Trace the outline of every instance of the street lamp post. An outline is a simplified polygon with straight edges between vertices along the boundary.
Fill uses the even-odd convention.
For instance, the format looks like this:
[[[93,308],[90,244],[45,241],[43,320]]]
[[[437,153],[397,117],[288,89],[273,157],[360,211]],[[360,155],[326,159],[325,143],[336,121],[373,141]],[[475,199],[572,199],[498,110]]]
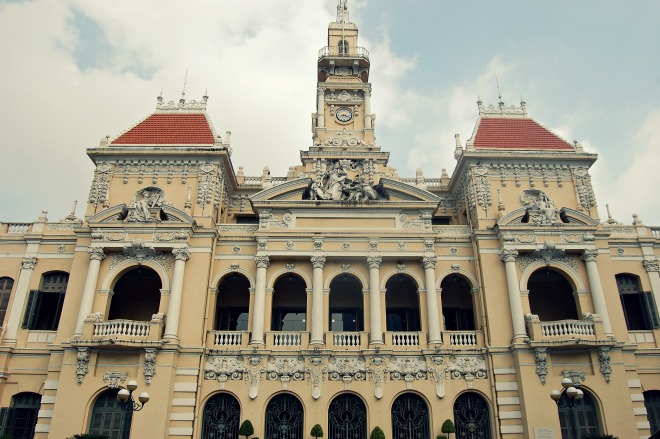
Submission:
[[[140,393],[138,397],[139,403],[133,399],[133,392],[137,389],[138,385],[136,381],[132,380],[127,383],[126,388],[123,388],[118,391],[117,398],[121,408],[124,413],[122,417],[122,426],[121,433],[124,439],[129,439],[130,435],[130,424],[128,429],[125,428],[125,423],[128,416],[132,419],[132,414],[133,412],[142,410],[150,398],[149,394],[145,392]]]
[[[561,384],[568,398],[566,398],[566,403],[569,409],[570,417],[573,433],[573,437],[577,439],[579,435],[578,428],[575,422],[575,418],[573,412],[575,405],[575,401],[583,399],[584,395],[583,391],[573,386],[572,380],[569,378],[562,378]],[[562,392],[557,390],[552,390],[550,393],[550,397],[554,400],[558,407],[562,396]]]

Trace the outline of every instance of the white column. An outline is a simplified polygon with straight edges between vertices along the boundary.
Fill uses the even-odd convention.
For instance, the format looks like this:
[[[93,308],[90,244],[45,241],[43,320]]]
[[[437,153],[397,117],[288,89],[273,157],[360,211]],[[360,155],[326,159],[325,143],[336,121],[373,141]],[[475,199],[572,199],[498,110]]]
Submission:
[[[521,296],[519,286],[519,280],[515,261],[518,255],[517,250],[513,250],[503,249],[500,254],[500,258],[505,264],[506,275],[511,314],[513,330],[513,341],[529,339],[525,327],[525,322],[522,307]]]
[[[369,87],[364,90],[364,97],[365,109],[364,120],[365,128],[369,129],[372,128],[372,117],[370,104],[371,88]]]
[[[659,264],[657,259],[653,260],[646,260],[642,262],[646,271],[647,271],[651,286],[651,288],[656,307],[656,312],[658,307],[660,307],[660,269]]]
[[[325,88],[319,87],[317,90],[317,127],[321,128],[324,127],[324,102]]]
[[[4,341],[11,343],[16,343],[17,334],[28,293],[30,279],[37,262],[37,257],[24,257],[22,263],[16,287],[9,314]]]
[[[315,345],[324,345],[323,319],[324,315],[323,304],[323,270],[326,260],[325,256],[313,256],[311,259],[313,269],[312,290],[311,335],[310,344]]]
[[[585,262],[590,288],[595,313],[601,317],[606,335],[611,337],[613,335],[611,327],[604,294],[601,283],[598,269],[596,259],[599,253],[597,249],[588,249],[583,251],[582,258]]]
[[[440,320],[438,308],[437,291],[435,287],[435,268],[437,257],[435,256],[425,256],[422,260],[422,265],[425,271],[425,285],[427,304],[428,336],[429,337],[428,344],[441,344],[442,342],[440,327]]]
[[[185,265],[190,256],[190,252],[188,248],[184,247],[171,250],[175,257],[174,269],[172,278],[172,282],[170,296],[166,318],[166,325],[164,339],[178,339],[178,334],[180,310],[182,299],[182,291]]]
[[[102,248],[98,247],[88,248],[90,260],[81,299],[77,321],[73,336],[75,338],[79,337],[82,335],[84,328],[84,322],[88,315],[91,313],[96,289],[101,262],[106,256]]]
[[[369,291],[370,325],[370,345],[378,345],[383,344],[383,338],[382,323],[381,308],[380,279],[379,269],[382,259],[379,255],[374,257],[368,257],[367,261],[369,268]]]
[[[266,281],[267,269],[270,264],[269,256],[256,256],[255,260],[257,268],[255,287],[254,308],[252,314],[252,336],[250,344],[264,344],[264,332],[265,310],[266,288]]]

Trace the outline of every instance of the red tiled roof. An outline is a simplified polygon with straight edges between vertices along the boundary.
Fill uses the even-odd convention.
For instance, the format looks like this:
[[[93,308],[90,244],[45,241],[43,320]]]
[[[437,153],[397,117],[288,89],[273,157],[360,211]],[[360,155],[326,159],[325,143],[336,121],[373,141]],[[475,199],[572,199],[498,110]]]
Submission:
[[[134,144],[147,145],[170,144],[190,144],[201,145],[214,144],[214,138],[213,133],[206,118],[205,114],[201,113],[187,114],[183,113],[165,114],[156,113],[150,116],[111,142],[111,144]]]
[[[501,149],[550,150],[569,150],[573,148],[570,144],[563,140],[546,128],[531,119],[523,118],[482,118],[479,124],[474,142],[475,149]]]

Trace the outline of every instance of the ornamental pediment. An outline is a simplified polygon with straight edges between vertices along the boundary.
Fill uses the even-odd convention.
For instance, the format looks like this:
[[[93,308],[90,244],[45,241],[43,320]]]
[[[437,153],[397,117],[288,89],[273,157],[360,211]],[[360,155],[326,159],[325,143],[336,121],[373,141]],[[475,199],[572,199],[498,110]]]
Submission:
[[[88,224],[93,227],[102,225],[117,224],[148,223],[154,224],[173,225],[178,227],[195,226],[195,220],[189,215],[183,211],[172,206],[167,205],[163,205],[159,207],[147,208],[140,213],[142,220],[134,220],[137,216],[136,211],[138,208],[120,204],[104,210],[94,215],[87,220]]]
[[[535,223],[534,218],[538,213],[526,207],[522,207],[511,212],[503,216],[497,223],[500,226],[512,225],[533,226],[552,226],[579,225],[598,226],[599,221],[577,210],[565,207],[557,210],[556,215],[561,221],[544,221],[542,214],[535,218],[542,218]]]

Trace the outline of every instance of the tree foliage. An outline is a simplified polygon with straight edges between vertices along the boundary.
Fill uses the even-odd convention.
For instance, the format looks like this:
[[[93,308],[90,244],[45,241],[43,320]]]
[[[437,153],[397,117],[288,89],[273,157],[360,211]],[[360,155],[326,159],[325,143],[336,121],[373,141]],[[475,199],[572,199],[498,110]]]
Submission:
[[[254,429],[252,424],[250,420],[246,419],[247,420],[244,420],[239,429],[239,435],[244,437],[245,435],[246,439],[250,436],[254,434]]]
[[[385,435],[381,428],[377,426],[372,430],[370,437],[370,439],[385,439]]]
[[[441,432],[444,433],[455,433],[456,429],[454,424],[450,419],[446,419],[443,423],[441,428]]]
[[[324,434],[322,428],[319,424],[317,424],[313,426],[311,431],[310,434],[312,436],[315,438],[323,437]]]

